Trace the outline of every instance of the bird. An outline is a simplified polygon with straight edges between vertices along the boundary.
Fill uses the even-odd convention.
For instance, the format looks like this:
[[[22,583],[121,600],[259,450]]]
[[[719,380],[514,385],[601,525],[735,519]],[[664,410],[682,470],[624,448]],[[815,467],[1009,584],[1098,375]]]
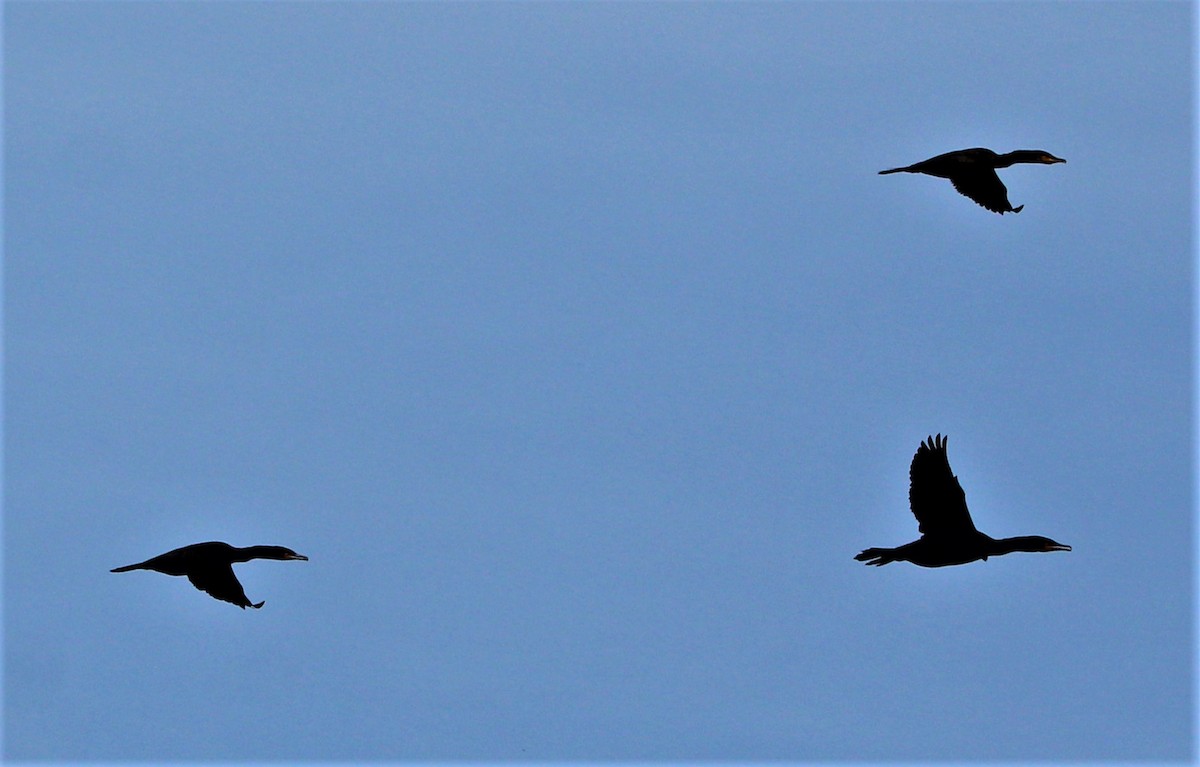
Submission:
[[[868,548],[854,557],[868,565],[880,566],[899,560],[930,568],[964,564],[1014,552],[1072,551],[1071,547],[1042,536],[1024,536],[994,539],[976,529],[969,513],[964,491],[949,465],[946,449],[947,438],[939,434],[923,440],[912,460],[910,468],[910,507],[919,524],[920,539],[895,548]]]
[[[232,564],[258,559],[307,561],[308,557],[301,555],[286,547],[264,545],[244,547],[234,547],[227,543],[214,541],[194,544],[175,549],[140,563],[114,568],[110,572],[117,573],[135,570],[150,570],[174,576],[185,576],[198,589],[219,600],[231,603],[244,609],[248,607],[261,608],[266,602],[250,603],[232,568]]]
[[[1065,163],[1065,159],[1059,158],[1043,150],[1020,150],[999,154],[987,148],[970,148],[942,154],[909,166],[880,171],[880,175],[902,172],[921,173],[950,180],[956,190],[986,209],[1002,215],[1007,212],[1019,213],[1025,205],[1013,207],[1008,199],[1007,190],[996,173],[996,169],[1020,163],[1046,164]]]

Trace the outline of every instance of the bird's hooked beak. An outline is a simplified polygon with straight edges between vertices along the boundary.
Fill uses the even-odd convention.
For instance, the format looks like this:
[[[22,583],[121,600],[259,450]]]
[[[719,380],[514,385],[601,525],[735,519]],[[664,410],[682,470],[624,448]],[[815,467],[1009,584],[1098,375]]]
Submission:
[[[1043,159],[1044,164],[1049,164],[1064,163],[1068,162],[1065,159],[1056,157],[1052,155],[1047,154]]]
[[[308,561],[309,557],[302,555],[293,553],[286,556],[284,561],[299,560]]]
[[[1055,551],[1071,551],[1072,547],[1068,545],[1062,544],[1056,542],[1052,542],[1047,544],[1044,550],[1048,552]]]

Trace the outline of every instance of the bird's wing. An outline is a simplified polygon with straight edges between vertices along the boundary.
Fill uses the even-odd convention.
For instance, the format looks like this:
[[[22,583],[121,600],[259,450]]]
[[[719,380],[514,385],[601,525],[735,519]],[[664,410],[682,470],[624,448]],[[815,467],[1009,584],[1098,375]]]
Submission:
[[[230,564],[224,563],[216,565],[194,568],[187,573],[188,580],[197,588],[207,593],[214,598],[234,604],[240,607],[256,606],[248,600],[241,584],[237,579]]]
[[[1006,188],[994,170],[987,168],[981,168],[975,167],[970,172],[952,176],[950,179],[955,189],[960,193],[990,211],[1002,214],[1013,210],[1008,198]]]
[[[923,441],[913,458],[910,468],[910,507],[919,524],[919,530],[924,535],[958,535],[976,532],[965,501],[965,494],[949,465],[946,450],[946,438],[939,435]]]

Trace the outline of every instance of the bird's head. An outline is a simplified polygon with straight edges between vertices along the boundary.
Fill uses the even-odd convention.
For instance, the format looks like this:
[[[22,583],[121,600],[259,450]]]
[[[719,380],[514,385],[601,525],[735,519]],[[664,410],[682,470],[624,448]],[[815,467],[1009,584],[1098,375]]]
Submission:
[[[308,557],[297,553],[289,548],[280,546],[264,546],[260,548],[259,558],[270,559],[275,559],[284,561],[297,560],[307,561]]]
[[[1015,547],[1013,551],[1034,552],[1072,551],[1071,546],[1059,543],[1051,539],[1041,536],[1022,536],[1009,539]]]
[[[1047,164],[1066,163],[1065,159],[1059,158],[1043,150],[1027,150],[1029,159],[1025,162],[1029,162]]]
[[[1017,163],[1036,164],[1045,164],[1066,163],[1065,159],[1059,158],[1043,150],[1016,150],[1000,156],[996,159],[995,167],[1009,167]]]

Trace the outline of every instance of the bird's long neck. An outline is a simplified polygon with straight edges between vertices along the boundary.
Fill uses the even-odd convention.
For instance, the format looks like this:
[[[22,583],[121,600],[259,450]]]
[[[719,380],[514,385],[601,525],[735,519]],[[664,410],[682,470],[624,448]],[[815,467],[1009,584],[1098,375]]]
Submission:
[[[991,539],[989,548],[991,549],[990,555],[997,556],[1015,552],[1035,552],[1043,550],[1030,536],[1019,536],[999,539]]]
[[[233,553],[231,557],[231,562],[246,562],[255,559],[265,558],[270,559],[279,559],[274,546],[268,546],[257,545],[246,547],[233,547]]]
[[[1042,152],[1027,150],[1017,150],[998,155],[995,160],[995,168],[1007,168],[1014,164],[1023,163],[1041,163]]]

